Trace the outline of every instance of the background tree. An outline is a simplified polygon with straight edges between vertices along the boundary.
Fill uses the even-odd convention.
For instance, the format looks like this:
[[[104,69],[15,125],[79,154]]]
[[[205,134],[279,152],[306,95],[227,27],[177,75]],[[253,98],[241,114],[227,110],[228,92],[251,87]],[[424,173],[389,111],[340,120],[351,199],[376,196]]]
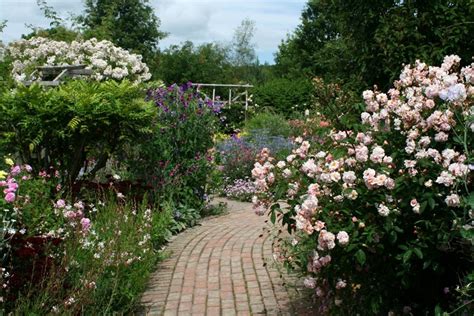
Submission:
[[[142,54],[145,61],[150,60],[157,48],[158,42],[166,36],[166,33],[159,31],[160,21],[154,12],[154,9],[148,4],[149,0],[85,0],[85,11],[83,15],[79,16],[76,20],[83,28],[86,37],[93,37],[110,40],[120,47],[128,49],[135,53]]]
[[[240,25],[235,29],[232,41],[230,45],[231,53],[231,61],[233,68],[233,76],[232,81],[236,82],[249,83],[255,81],[255,74],[258,69],[258,61],[256,53],[256,44],[254,41],[254,37],[256,29],[255,22],[247,18],[242,20]]]
[[[3,42],[3,41],[0,40],[0,93],[4,89],[8,88],[12,83],[12,79],[10,74],[12,66],[11,65],[11,61],[9,57],[7,56],[6,51],[6,47]],[[2,33],[7,24],[7,20],[4,20],[0,21],[0,34]]]
[[[27,34],[23,34],[21,38],[28,39],[37,36],[53,39],[53,40],[71,42],[74,40],[80,39],[82,36],[78,30],[72,29],[70,25],[67,25],[67,19],[62,18],[53,7],[48,5],[46,0],[37,0],[37,4],[44,17],[50,21],[49,28],[43,28],[37,27],[31,24],[26,26],[32,31]]]
[[[195,82],[209,83],[218,82],[225,82],[230,66],[228,59],[229,52],[226,46],[216,43],[206,43],[196,46],[190,41],[186,41],[180,45],[173,45],[158,53],[155,60],[153,61],[155,70],[154,77],[159,78],[168,84],[178,83]]]
[[[332,81],[342,81],[356,90],[361,90],[376,84],[384,88],[388,87],[395,78],[403,64],[413,63],[417,58],[429,63],[439,63],[445,54],[459,54],[465,63],[470,63],[474,50],[474,43],[471,39],[471,35],[474,31],[474,6],[471,0],[450,1],[446,0],[371,0],[364,1],[346,0],[309,0],[302,14],[302,21],[293,34],[282,43],[276,56],[276,70],[280,75],[295,76],[302,74],[313,76],[321,76]]]

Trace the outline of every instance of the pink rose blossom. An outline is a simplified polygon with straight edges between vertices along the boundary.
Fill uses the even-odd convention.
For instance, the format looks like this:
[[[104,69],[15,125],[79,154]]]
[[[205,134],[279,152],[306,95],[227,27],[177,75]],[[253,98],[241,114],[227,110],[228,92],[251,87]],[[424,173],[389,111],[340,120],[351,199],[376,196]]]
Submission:
[[[341,289],[346,287],[347,285],[346,281],[344,280],[339,279],[336,284],[336,289]]]
[[[337,239],[340,245],[343,246],[347,245],[349,242],[349,235],[344,231],[339,231],[337,235]]]
[[[63,199],[59,199],[56,203],[55,206],[58,208],[64,208],[66,205],[65,201]]]
[[[460,199],[458,195],[456,194],[450,194],[452,195],[448,195],[445,200],[446,204],[450,207],[458,207],[460,204]]]

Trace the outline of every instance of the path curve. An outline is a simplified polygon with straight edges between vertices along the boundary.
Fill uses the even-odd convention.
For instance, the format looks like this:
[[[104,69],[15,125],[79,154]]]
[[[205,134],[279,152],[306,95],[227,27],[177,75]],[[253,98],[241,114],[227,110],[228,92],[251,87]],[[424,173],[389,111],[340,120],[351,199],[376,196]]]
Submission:
[[[292,291],[285,287],[284,282],[294,282],[295,279],[285,274],[280,274],[272,259],[272,248],[273,238],[265,217],[256,216],[250,203],[236,202],[216,198],[216,202],[228,202],[228,214],[205,220],[199,225],[180,234],[170,243],[168,248],[172,253],[168,259],[162,262],[151,278],[149,286],[141,299],[147,315],[293,315],[293,305],[290,299],[293,295]]]

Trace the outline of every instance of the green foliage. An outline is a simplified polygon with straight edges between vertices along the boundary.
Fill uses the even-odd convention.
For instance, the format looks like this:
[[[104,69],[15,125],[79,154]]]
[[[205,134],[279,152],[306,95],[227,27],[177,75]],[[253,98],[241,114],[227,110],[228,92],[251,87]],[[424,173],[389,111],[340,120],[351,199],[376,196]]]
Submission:
[[[273,109],[277,112],[287,117],[289,117],[300,114],[311,107],[312,95],[312,91],[313,89],[310,81],[304,78],[298,79],[289,79],[279,78],[271,80],[256,87],[253,93],[254,97],[254,102],[260,107]]]
[[[286,137],[290,136],[291,132],[291,128],[288,123],[286,119],[282,115],[268,111],[264,111],[256,114],[252,117],[246,121],[243,128],[244,132],[250,133],[253,131],[257,131],[262,132],[270,136],[282,136]]]
[[[120,83],[112,81],[97,83],[72,81],[57,88],[45,89],[37,85],[27,87],[21,86],[11,91],[4,92],[0,98],[0,132],[3,136],[0,148],[21,158],[24,163],[28,163],[36,170],[46,170],[54,164],[62,171],[67,171],[62,175],[67,176],[68,183],[75,181],[82,167],[87,175],[92,176],[104,166],[110,156],[116,153],[120,153],[127,144],[136,143],[138,139],[152,132],[150,125],[157,112],[151,104],[144,102],[141,88],[126,81]]]
[[[6,48],[3,42],[0,39],[0,93],[5,89],[9,88],[13,85],[13,81],[10,75],[12,67],[11,63],[11,59],[7,56],[6,52]],[[2,20],[4,21],[0,21],[0,34],[1,34],[6,26],[7,22],[6,20]],[[0,156],[2,154],[1,150],[0,152]]]
[[[399,65],[411,63],[420,58],[429,63],[439,63],[445,55],[456,53],[467,63],[471,60],[474,45],[470,38],[474,30],[474,7],[471,0],[451,1],[442,0],[428,1],[353,1],[335,0],[329,1],[309,0],[302,14],[301,24],[297,28],[281,45],[276,57],[277,70],[282,76],[298,77],[303,73],[313,76],[320,76],[331,81],[340,80],[357,90],[377,84],[386,89],[398,75]]]
[[[312,113],[317,112],[319,116],[327,121],[331,126],[337,130],[342,130],[346,129],[355,130],[360,130],[360,115],[365,107],[362,99],[353,92],[346,88],[338,84],[327,83],[322,78],[313,78],[313,96]]]
[[[253,37],[256,30],[254,21],[247,18],[243,20],[237,29],[235,30],[232,43],[233,53],[233,64],[238,67],[243,66],[251,65],[255,63],[257,59],[255,49],[255,44],[253,41]]]
[[[69,43],[75,40],[81,39],[82,35],[78,32],[67,27],[62,25],[45,29],[38,28],[34,28],[32,32],[28,34],[22,36],[23,39],[29,39],[35,37],[42,37],[51,39],[57,41],[64,41]]]
[[[154,61],[152,62],[153,66],[156,70],[153,74],[155,78],[159,78],[169,85],[174,83],[181,84],[189,82],[202,83],[225,82],[230,65],[228,61],[228,49],[225,47],[216,43],[207,43],[196,46],[191,41],[187,41],[180,45],[173,45],[157,54]]]
[[[87,38],[94,37],[100,39],[107,39],[122,47],[143,55],[145,62],[151,58],[157,47],[159,41],[167,35],[159,30],[160,21],[155,14],[153,7],[150,6],[148,0],[86,0],[85,3],[86,8],[85,13],[77,18],[78,24],[82,26],[84,30],[84,34]]]

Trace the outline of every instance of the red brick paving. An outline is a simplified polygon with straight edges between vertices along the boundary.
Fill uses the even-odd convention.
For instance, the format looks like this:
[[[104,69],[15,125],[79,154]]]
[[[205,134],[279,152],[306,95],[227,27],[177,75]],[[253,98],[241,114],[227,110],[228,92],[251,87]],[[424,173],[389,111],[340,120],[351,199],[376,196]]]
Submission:
[[[254,214],[249,203],[232,202],[228,206],[228,214],[203,221],[201,225],[185,231],[169,244],[172,255],[162,263],[151,278],[148,290],[143,294],[142,301],[146,315],[284,315],[295,315],[289,298],[295,293],[289,293],[283,283],[295,279],[286,275],[285,281],[281,277],[273,263],[272,254],[272,237],[268,231],[265,217],[259,217]]]

